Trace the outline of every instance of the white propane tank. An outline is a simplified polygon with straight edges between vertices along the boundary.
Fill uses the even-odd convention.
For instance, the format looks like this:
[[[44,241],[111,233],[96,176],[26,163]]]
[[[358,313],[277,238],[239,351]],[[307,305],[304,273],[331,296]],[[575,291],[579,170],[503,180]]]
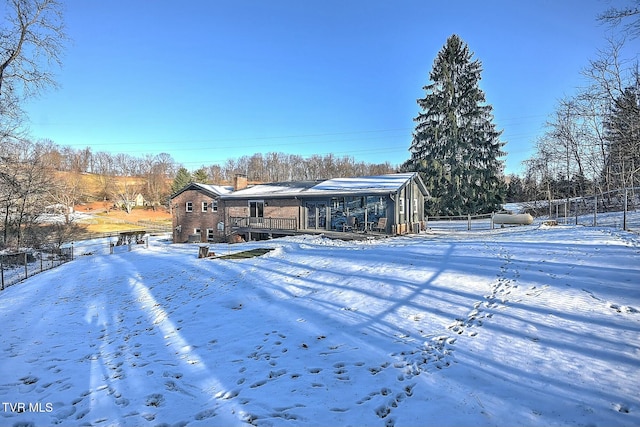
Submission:
[[[508,212],[503,211],[493,214],[493,224],[512,225],[529,225],[533,223],[533,218],[529,213],[521,214],[515,214]]]

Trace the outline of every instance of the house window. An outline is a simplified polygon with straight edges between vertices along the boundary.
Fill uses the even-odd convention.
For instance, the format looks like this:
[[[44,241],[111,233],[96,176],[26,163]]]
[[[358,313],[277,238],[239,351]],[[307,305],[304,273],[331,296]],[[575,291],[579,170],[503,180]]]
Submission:
[[[186,202],[186,212],[192,212],[193,210],[193,202]]]
[[[417,198],[414,198],[413,201],[414,207],[413,212],[416,214],[420,213],[419,212],[419,202]]]
[[[207,236],[207,240],[209,241],[213,241],[215,237],[215,234],[214,229],[208,228],[206,230]]]
[[[208,210],[208,203],[206,202],[202,202],[202,212],[207,212]]]
[[[249,201],[249,205],[250,215],[248,216],[255,218],[260,218],[264,217],[264,201],[260,200],[261,201]]]
[[[212,212],[217,212],[218,210],[218,201],[216,200],[212,200],[211,204],[212,210]]]
[[[405,206],[403,205],[405,205],[404,201],[405,202],[404,198],[400,198],[399,201],[399,214],[404,214]]]
[[[199,228],[194,228],[194,234],[199,235],[201,234],[201,229]]]

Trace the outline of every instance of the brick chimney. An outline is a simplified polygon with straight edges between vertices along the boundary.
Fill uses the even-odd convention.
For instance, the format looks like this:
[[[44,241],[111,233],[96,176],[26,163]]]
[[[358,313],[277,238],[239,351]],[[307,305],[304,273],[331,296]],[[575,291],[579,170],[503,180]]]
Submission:
[[[233,183],[234,191],[242,190],[243,189],[247,188],[248,184],[247,177],[245,174],[236,174],[233,179]]]

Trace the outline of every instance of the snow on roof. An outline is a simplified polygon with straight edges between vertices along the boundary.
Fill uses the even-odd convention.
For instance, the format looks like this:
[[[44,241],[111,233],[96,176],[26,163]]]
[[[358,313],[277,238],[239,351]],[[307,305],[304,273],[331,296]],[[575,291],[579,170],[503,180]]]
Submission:
[[[324,181],[312,188],[313,191],[360,191],[364,190],[385,191],[397,191],[413,177],[415,173],[403,173],[401,174],[392,174],[373,176],[369,176],[349,178],[336,178]]]
[[[380,194],[398,191],[417,174],[413,173],[406,173],[346,178],[337,178],[321,181],[303,181],[279,183],[261,184],[227,194],[225,198],[241,198],[263,196],[279,197],[296,196],[316,196],[334,194]]]
[[[292,182],[273,183],[265,184],[259,184],[240,190],[231,193],[226,196],[230,197],[243,197],[264,196],[268,195],[273,196],[294,196],[304,192],[318,183],[320,181],[296,181]]]
[[[221,195],[223,194],[227,194],[233,191],[233,187],[227,186],[223,186],[206,184],[196,183],[192,183],[208,191],[216,193]]]
[[[233,191],[233,187],[205,184],[195,182],[191,182],[185,186],[177,192],[171,195],[171,199],[176,197],[183,192],[189,189],[193,189],[195,187],[213,196],[229,194]]]

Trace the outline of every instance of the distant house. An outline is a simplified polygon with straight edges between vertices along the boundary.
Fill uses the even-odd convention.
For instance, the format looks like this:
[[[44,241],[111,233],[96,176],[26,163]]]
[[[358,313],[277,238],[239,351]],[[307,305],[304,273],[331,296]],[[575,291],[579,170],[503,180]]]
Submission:
[[[194,183],[190,183],[171,196],[171,203],[173,222],[173,243],[219,241],[224,238],[224,209],[220,200],[221,196],[230,192],[231,188],[222,186]]]
[[[120,207],[128,211],[132,209],[137,207],[141,207],[145,205],[145,197],[140,193],[138,193],[130,199],[121,196],[114,204],[115,206]]]
[[[394,234],[417,233],[424,228],[424,202],[428,195],[427,189],[417,173],[404,173],[313,181],[284,182],[246,186],[246,179],[234,182],[234,191],[221,192],[217,194],[221,214],[217,228],[221,234],[217,236],[241,235],[247,239],[303,233],[341,232]],[[203,222],[185,222],[187,212],[182,212],[180,207],[187,199],[195,201],[198,193],[204,194],[203,185],[194,183],[172,197],[173,204],[178,207],[174,216],[174,228],[182,226],[190,229],[203,229]],[[188,241],[183,233],[173,242]],[[196,216],[192,215],[188,220],[196,220]]]
[[[145,200],[144,196],[140,193],[138,193],[135,197],[133,201],[132,201],[135,207],[141,207],[145,205]]]

